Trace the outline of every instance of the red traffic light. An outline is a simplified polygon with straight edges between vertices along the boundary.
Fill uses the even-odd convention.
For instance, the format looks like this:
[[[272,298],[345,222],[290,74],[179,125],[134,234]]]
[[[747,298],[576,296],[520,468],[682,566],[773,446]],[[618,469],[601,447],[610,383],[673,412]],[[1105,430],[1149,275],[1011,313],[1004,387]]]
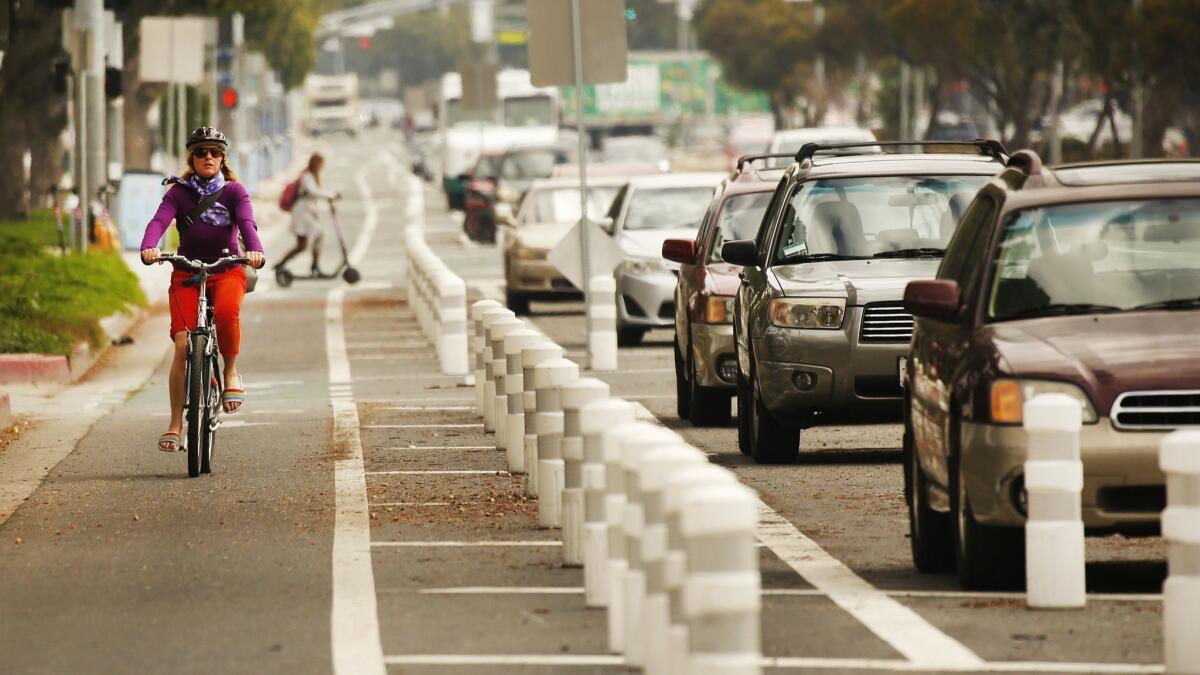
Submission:
[[[238,94],[236,89],[232,88],[225,88],[221,93],[221,104],[227,109],[232,109],[236,107],[238,102]]]
[[[368,36],[363,36],[358,38],[358,44],[359,48],[365,50],[370,49],[371,45],[371,38]]]

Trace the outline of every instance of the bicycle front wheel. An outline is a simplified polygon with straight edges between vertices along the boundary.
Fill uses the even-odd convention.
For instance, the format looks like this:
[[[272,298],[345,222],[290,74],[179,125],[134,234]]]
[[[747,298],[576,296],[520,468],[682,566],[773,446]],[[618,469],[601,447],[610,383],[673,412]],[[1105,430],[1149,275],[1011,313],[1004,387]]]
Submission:
[[[198,477],[201,473],[201,460],[207,433],[205,415],[210,385],[206,357],[207,337],[200,334],[190,336],[186,408],[187,440],[187,460],[189,477]]]

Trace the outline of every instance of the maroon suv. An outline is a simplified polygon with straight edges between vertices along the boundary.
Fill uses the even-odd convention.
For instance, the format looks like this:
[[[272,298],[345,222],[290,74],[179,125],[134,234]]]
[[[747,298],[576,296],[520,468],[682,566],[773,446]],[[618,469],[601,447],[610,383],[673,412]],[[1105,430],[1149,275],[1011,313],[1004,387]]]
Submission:
[[[982,189],[964,213],[935,280],[910,282],[904,304],[917,318],[906,374],[905,472],[914,563],[922,572],[956,568],[961,583],[970,589],[1005,584],[1023,577],[1023,524],[1026,516],[1023,477],[1026,437],[1021,425],[1023,402],[1040,393],[1063,393],[1078,399],[1084,415],[1081,445],[1085,476],[1081,510],[1088,532],[1154,532],[1165,501],[1164,479],[1158,467],[1157,445],[1166,431],[1200,425],[1200,175],[1200,162],[1144,161],[1069,165],[1045,169],[1037,156],[1026,150],[1014,156],[1011,166]]]

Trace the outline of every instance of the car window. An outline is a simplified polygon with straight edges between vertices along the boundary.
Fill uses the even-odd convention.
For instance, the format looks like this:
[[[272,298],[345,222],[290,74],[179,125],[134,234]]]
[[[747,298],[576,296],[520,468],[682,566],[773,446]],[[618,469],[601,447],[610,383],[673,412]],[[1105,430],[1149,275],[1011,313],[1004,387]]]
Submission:
[[[786,200],[786,194],[788,190],[788,182],[786,178],[780,181],[772,195],[771,199],[768,206],[763,215],[763,217],[755,237],[756,248],[761,256],[764,252],[768,244],[770,225],[774,214],[776,214],[780,204]]]
[[[498,165],[500,160],[500,156],[484,156],[479,159],[473,174],[476,177],[496,177],[498,174]]]
[[[716,231],[709,259],[711,263],[721,261],[720,248],[725,241],[754,239],[757,233],[772,196],[771,192],[760,192],[732,196],[726,199],[717,217]]]
[[[633,194],[623,222],[621,226],[623,230],[634,231],[672,229],[698,229],[702,218],[711,200],[715,188],[709,187],[691,187],[647,188],[643,187]]]
[[[558,150],[546,149],[548,150],[526,151],[508,154],[500,169],[500,177],[507,180],[529,180],[550,177],[555,165],[570,163],[566,152]]]
[[[606,217],[615,220],[619,217],[620,213],[623,208],[623,204],[630,189],[628,184],[621,187],[612,201],[606,214]]]
[[[828,254],[855,257],[869,257],[925,249],[945,249],[957,225],[952,198],[961,195],[973,195],[988,180],[988,176],[887,176],[819,180],[803,183],[786,205],[776,241],[775,262],[784,262],[797,256]]]
[[[960,206],[960,224],[947,247],[946,253],[937,275],[937,279],[947,279],[957,281],[962,285],[969,260],[979,261],[980,257],[972,256],[972,252],[977,250],[977,240],[986,241],[998,208],[995,199],[989,196],[981,195],[972,202],[969,197],[961,197],[960,203],[969,202],[965,208]],[[953,214],[957,197],[953,197],[950,201]]]
[[[573,224],[580,219],[580,192],[578,188],[563,188],[540,189],[529,193],[528,199],[530,203],[523,213],[523,223],[556,224]],[[589,219],[598,219],[612,199],[616,191],[616,187],[589,187]]]
[[[1120,311],[1169,303],[1188,303],[1200,296],[1200,198],[1116,201],[1052,206],[1023,210],[1012,215],[1005,224],[995,256],[995,268],[987,310],[989,319],[1002,320],[1054,314]]]
[[[618,137],[611,139],[605,143],[603,153],[605,161],[616,163],[630,162],[628,163],[645,162],[655,163],[668,159],[667,147],[662,141],[655,137],[634,137],[622,138]]]

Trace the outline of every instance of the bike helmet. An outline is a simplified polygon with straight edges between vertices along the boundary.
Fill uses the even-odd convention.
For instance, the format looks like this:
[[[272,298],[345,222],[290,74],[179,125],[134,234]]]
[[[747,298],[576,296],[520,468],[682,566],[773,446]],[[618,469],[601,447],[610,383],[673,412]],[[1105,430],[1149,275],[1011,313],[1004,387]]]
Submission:
[[[189,151],[196,146],[201,145],[216,145],[220,147],[224,150],[228,150],[228,142],[225,135],[219,130],[213,127],[204,126],[196,129],[189,134],[186,143],[186,149]]]

